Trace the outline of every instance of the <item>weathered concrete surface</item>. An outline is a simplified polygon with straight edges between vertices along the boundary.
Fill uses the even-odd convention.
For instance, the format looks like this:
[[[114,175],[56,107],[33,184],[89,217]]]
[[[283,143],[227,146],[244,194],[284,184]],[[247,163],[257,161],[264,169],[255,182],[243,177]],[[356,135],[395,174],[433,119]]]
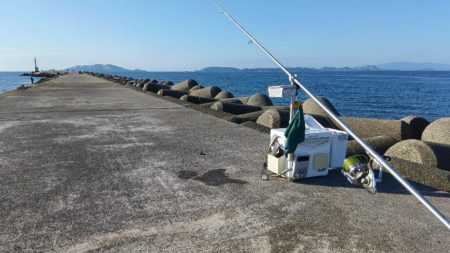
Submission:
[[[337,172],[327,177],[307,180],[297,183],[276,179],[261,182],[259,175],[268,145],[268,135],[130,89],[95,78],[82,75],[69,75],[30,89],[11,93],[0,98],[0,252],[97,252],[101,251],[114,252],[316,252],[446,252],[450,247],[450,233],[412,197],[390,179],[386,178],[380,193],[372,197],[363,190],[351,187]],[[450,210],[449,194],[422,189],[432,202],[449,216]]]

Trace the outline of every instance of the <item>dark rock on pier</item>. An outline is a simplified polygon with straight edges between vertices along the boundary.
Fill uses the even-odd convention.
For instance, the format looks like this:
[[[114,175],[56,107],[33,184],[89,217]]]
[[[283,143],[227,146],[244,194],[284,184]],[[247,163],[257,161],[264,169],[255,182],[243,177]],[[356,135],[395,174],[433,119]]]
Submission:
[[[31,87],[27,86],[26,86],[22,84],[22,85],[16,88],[18,90],[25,90]]]

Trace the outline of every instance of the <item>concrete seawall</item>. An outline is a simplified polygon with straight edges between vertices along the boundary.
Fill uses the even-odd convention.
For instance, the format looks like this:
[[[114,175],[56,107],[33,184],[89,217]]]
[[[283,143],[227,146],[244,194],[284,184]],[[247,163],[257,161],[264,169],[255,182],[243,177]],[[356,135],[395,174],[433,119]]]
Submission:
[[[177,99],[178,104],[126,88],[112,82],[91,76],[70,74],[43,83],[29,89],[11,92],[0,97],[0,179],[1,213],[0,252],[86,252],[91,251],[206,252],[330,252],[444,252],[450,248],[450,235],[447,229],[387,174],[378,194],[373,196],[361,189],[353,187],[335,170],[328,177],[309,179],[295,183],[279,179],[261,181],[259,175],[269,141],[267,134],[197,111],[183,106],[183,101]],[[449,193],[436,191],[417,185],[433,203],[450,217]]]

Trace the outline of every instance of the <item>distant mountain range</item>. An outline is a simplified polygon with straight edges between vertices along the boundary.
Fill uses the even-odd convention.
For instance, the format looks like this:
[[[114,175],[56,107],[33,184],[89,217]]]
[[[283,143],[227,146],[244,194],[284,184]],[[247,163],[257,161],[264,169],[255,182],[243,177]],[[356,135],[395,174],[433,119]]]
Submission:
[[[427,63],[422,63],[404,62],[390,62],[392,63],[388,63],[376,65],[377,68],[384,70],[393,70],[412,71],[450,71],[450,64]]]
[[[100,73],[124,72],[144,72],[144,70],[141,70],[137,69],[133,70],[125,69],[125,68],[110,64],[96,64],[92,65],[79,65],[72,67],[68,68],[68,70],[72,72],[72,71],[76,72],[81,71],[93,72]]]
[[[399,62],[398,62],[391,62],[393,63],[388,63],[376,65],[367,65],[359,67],[329,67],[315,68],[293,67],[288,67],[288,70],[295,72],[320,71],[327,71],[329,72],[334,71],[338,72],[339,71],[450,71],[450,65],[446,64],[426,63]],[[254,68],[246,69],[248,68],[241,69],[229,67],[207,67],[197,71],[202,72],[219,72],[223,73],[240,72],[271,72],[277,70],[277,68]]]
[[[288,67],[288,70],[294,72],[300,72],[323,71],[380,71],[381,69],[371,65],[366,65],[368,66],[356,67],[352,68],[348,67],[336,68],[338,67],[323,67],[318,69],[314,68],[294,67]],[[196,71],[198,72],[223,73],[246,72],[272,72],[278,70],[277,68],[247,68],[241,69],[230,67],[209,67]]]
[[[391,62],[393,63],[388,63],[376,65],[369,65],[358,67],[328,67],[316,68],[294,67],[289,67],[288,69],[293,72],[331,71],[383,71],[387,70],[398,71],[450,71],[450,64],[424,63],[400,62]],[[92,65],[84,65],[71,67],[67,69],[74,72],[83,71],[102,73],[136,72],[145,72],[144,70],[134,69],[136,70],[131,70],[111,64],[96,64]],[[218,73],[254,72],[272,72],[278,70],[277,68],[246,68],[242,69],[230,67],[207,67],[195,72]]]

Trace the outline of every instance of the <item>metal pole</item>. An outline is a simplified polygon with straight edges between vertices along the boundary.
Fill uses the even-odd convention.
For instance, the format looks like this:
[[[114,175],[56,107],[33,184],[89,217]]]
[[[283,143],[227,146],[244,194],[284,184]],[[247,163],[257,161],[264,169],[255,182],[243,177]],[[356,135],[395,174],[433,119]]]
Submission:
[[[359,143],[373,159],[374,159],[384,168],[388,170],[391,175],[398,181],[412,194],[437,218],[450,230],[450,223],[446,217],[426,199],[407,181],[401,176],[399,172],[376,152],[373,148],[368,145],[330,110],[313,94],[302,84],[298,81],[297,77],[293,75],[266,49],[248,32],[216,2],[212,1],[217,8],[244,33],[284,72],[288,75],[290,81],[296,84],[301,89],[319,105],[335,122]]]

